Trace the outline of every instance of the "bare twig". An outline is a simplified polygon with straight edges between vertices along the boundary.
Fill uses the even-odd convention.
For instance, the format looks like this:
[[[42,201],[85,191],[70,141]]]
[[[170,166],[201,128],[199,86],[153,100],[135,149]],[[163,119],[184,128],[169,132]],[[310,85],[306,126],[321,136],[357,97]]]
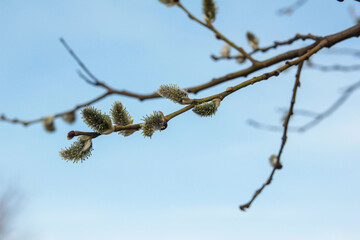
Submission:
[[[355,57],[360,57],[360,51],[359,49],[347,48],[342,48],[334,47],[326,51],[320,53],[325,54],[342,55],[351,55]]]
[[[318,64],[310,62],[307,65],[308,68],[323,71],[342,71],[346,72],[351,71],[359,71],[360,69],[360,65],[350,65],[348,66],[336,64],[334,65],[328,65],[330,66]]]
[[[313,118],[319,115],[319,113],[305,109],[294,109],[294,115],[299,116],[303,116]],[[278,111],[282,112],[284,115],[287,114],[288,109],[283,108],[279,108]]]
[[[217,38],[222,40],[237,50],[242,54],[248,59],[252,62],[253,65],[256,65],[258,62],[254,59],[242,48],[238,46],[234,43],[231,41],[221,33],[209,22],[207,23],[203,22],[197,18],[189,11],[179,2],[177,4],[189,17],[189,18],[197,22],[203,26],[207,28],[213,32]]]
[[[325,111],[321,113],[316,113],[306,110],[297,110],[295,111],[295,115],[300,115],[307,116],[312,118],[314,119],[304,125],[299,127],[300,126],[289,127],[289,131],[304,132],[315,126],[335,112],[341,105],[343,105],[350,96],[353,93],[358,89],[360,88],[360,81],[353,84],[346,88],[346,89],[340,97]],[[249,125],[256,128],[269,131],[281,131],[282,128],[279,126],[261,123],[256,121],[252,119],[248,120]]]
[[[251,55],[256,54],[254,53],[260,52],[264,53],[272,49],[276,49],[279,46],[290,45],[294,42],[301,39],[302,41],[310,39],[317,41],[319,41],[323,38],[322,37],[313,35],[314,34],[309,34],[305,35],[301,34],[296,34],[294,37],[289,39],[290,40],[282,41],[276,41],[271,45],[267,47],[259,48],[256,49],[249,53]],[[212,55],[211,54],[211,58],[216,61],[219,60],[226,59],[230,60],[233,59],[237,59],[240,57],[238,56],[234,56],[224,57]]]
[[[277,157],[277,162],[274,166],[272,171],[269,177],[266,182],[262,185],[262,187],[257,190],[256,191],[251,199],[248,203],[244,204],[239,207],[242,211],[245,211],[248,207],[249,209],[251,205],[257,197],[263,190],[267,185],[271,184],[274,175],[277,169],[277,167],[276,167],[280,162],[281,156],[287,140],[287,135],[288,127],[290,120],[290,119],[293,114],[293,109],[295,104],[297,91],[298,87],[300,87],[300,76],[303,64],[303,62],[300,62],[298,66],[298,70],[297,70],[295,83],[293,88],[293,92],[289,109],[287,117],[285,119],[283,126],[283,134],[280,148]]]
[[[304,132],[320,123],[323,120],[329,116],[337,110],[349,97],[353,92],[359,88],[360,88],[360,81],[359,81],[354,84],[348,87],[343,93],[340,97],[340,98],[335,101],[327,110],[320,114],[313,120],[301,127],[299,127],[297,131],[302,132]]]
[[[80,59],[70,47],[67,43],[63,38],[60,38],[60,41],[69,53],[74,59],[78,64],[91,79],[92,80],[86,80],[89,84],[96,85],[100,82],[91,72]]]
[[[289,6],[279,9],[278,12],[279,15],[290,15],[302,6],[308,1],[306,0],[297,0],[296,2]]]

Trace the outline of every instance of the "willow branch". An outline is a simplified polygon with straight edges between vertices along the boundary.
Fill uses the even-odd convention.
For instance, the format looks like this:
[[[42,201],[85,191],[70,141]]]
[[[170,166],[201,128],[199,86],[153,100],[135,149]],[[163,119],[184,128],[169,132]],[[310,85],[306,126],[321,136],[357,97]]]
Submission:
[[[360,24],[357,25],[338,33],[326,36],[321,38],[314,43],[305,47],[283,53],[258,63],[247,68],[221,77],[212,79],[210,82],[185,89],[190,93],[197,93],[201,91],[212,87],[224,82],[232,80],[240,77],[244,77],[259,70],[272,66],[278,63],[298,57],[313,51],[315,48],[316,52],[325,47],[329,48],[335,44],[351,37],[358,37],[360,33]],[[111,87],[106,84],[101,82],[95,77],[95,79],[87,79],[95,81],[95,80],[107,89],[107,92],[100,96],[88,102],[81,104],[70,110],[60,113],[54,114],[55,117],[59,117],[64,114],[71,112],[80,108],[97,102],[109,95],[114,94],[126,96],[142,100],[158,98],[160,97],[156,92],[149,94],[139,94],[123,90],[118,90]],[[33,123],[40,122],[44,119],[44,117],[33,120],[27,121],[16,119],[7,118],[2,114],[0,120],[7,122],[21,124],[25,126]],[[78,63],[84,70],[87,69],[84,63],[79,59],[67,44],[68,50]],[[262,80],[270,77],[270,73],[262,75],[266,77],[260,79]],[[251,84],[259,80],[258,78],[253,78],[255,79],[249,80]],[[279,74],[279,71],[274,71],[273,74]],[[314,36],[312,35],[302,35],[305,36]],[[321,46],[318,45],[321,41]],[[313,54],[308,54],[307,57]],[[90,76],[94,76],[92,73]],[[319,39],[317,36],[316,39]]]
[[[291,116],[293,115],[293,111],[296,99],[297,90],[300,86],[300,76],[303,64],[303,62],[299,62],[298,68],[295,79],[295,83],[293,88],[293,92],[289,109],[287,117],[285,119],[283,126],[283,134],[280,148],[277,157],[277,162],[274,166],[270,175],[265,183],[257,190],[256,191],[249,202],[240,206],[239,208],[243,211],[244,211],[249,208],[254,201],[257,197],[263,190],[266,186],[271,184],[274,175],[277,169],[276,167],[280,162],[281,156],[287,140],[287,135],[288,127],[290,120]]]
[[[175,112],[164,117],[168,121],[177,116],[191,109],[196,105],[201,103],[210,101],[217,98],[222,100],[229,95],[241,89],[254,84],[270,78],[274,76],[279,76],[279,74],[287,69],[292,66],[297,65],[308,59],[314,54],[329,44],[329,39],[325,38],[318,43],[315,47],[300,57],[293,61],[288,61],[282,66],[273,71],[265,73],[259,76],[250,79],[232,87],[228,87],[225,91],[214,95],[199,99],[193,99],[191,104]],[[141,126],[141,122],[140,124],[136,124],[137,126]]]

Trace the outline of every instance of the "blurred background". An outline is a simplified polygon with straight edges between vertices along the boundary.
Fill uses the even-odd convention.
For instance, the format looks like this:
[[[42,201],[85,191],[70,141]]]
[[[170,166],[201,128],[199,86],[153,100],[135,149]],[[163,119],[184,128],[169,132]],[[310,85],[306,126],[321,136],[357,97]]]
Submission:
[[[41,123],[27,127],[0,122],[0,199],[11,205],[0,204],[9,214],[5,214],[0,210],[0,231],[6,227],[6,235],[0,235],[1,239],[32,239],[36,240],[85,239],[172,240],[183,239],[233,240],[242,239],[359,239],[360,201],[359,181],[360,129],[359,92],[355,92],[337,112],[312,129],[302,134],[290,133],[282,158],[283,169],[276,173],[273,183],[262,193],[247,212],[241,212],[237,207],[248,201],[270,174],[269,155],[278,153],[282,133],[255,129],[247,124],[248,119],[280,126],[282,115],[277,108],[288,108],[296,69],[293,68],[280,76],[243,89],[225,99],[213,118],[200,118],[190,111],[170,121],[166,131],[155,133],[152,139],[145,138],[138,132],[127,138],[115,134],[95,139],[93,154],[86,162],[75,164],[61,160],[59,150],[72,144],[66,137],[69,130],[90,130],[79,117],[73,126],[56,119],[56,133],[45,132]],[[102,94],[104,90],[89,85],[76,75],[78,66],[58,41],[62,36],[97,77],[116,89],[125,89],[140,93],[152,93],[162,84],[176,84],[185,88],[208,82],[212,79],[248,67],[249,63],[239,64],[234,61],[212,61],[210,54],[219,55],[223,43],[215,38],[211,32],[191,20],[177,7],[167,7],[155,0],[128,1],[124,0],[85,1],[81,0],[46,1],[2,0],[0,4],[0,112],[11,118],[29,120],[67,110]],[[246,32],[251,31],[259,38],[261,48],[292,37],[297,33],[327,35],[341,31],[356,24],[349,8],[360,14],[359,2],[349,0],[342,3],[335,0],[309,1],[291,15],[279,15],[278,10],[296,1],[242,1],[218,0],[218,14],[214,25],[226,36],[247,50],[251,50],[246,39]],[[326,110],[341,94],[345,87],[360,80],[358,72],[324,72],[304,67],[295,107],[320,112]],[[168,114],[182,107],[164,99],[141,101],[121,96],[111,96],[94,105],[107,113],[115,99],[121,101],[138,123],[144,115],[160,110]],[[326,65],[340,64],[349,65],[359,63],[359,57],[329,54],[324,50],[312,58],[314,62]],[[239,78],[199,93],[195,97],[204,97],[219,92],[244,80]],[[201,0],[182,0],[182,4],[202,20]],[[359,39],[350,39],[336,46],[343,48],[359,48]],[[264,55],[258,54],[254,57],[261,60],[292,48],[280,47]],[[310,119],[300,116],[293,118],[291,124],[298,127]],[[292,47],[300,47],[311,42],[299,41]],[[258,76],[260,72],[247,77]]]

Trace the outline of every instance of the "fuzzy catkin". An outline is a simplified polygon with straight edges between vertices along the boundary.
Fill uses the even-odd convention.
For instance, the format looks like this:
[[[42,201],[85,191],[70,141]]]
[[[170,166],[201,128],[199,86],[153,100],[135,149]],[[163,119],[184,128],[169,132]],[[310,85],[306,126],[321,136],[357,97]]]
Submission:
[[[112,124],[110,116],[101,113],[101,111],[91,106],[82,110],[82,118],[87,125],[95,131],[100,133],[103,134],[108,134],[112,132],[114,128]]]
[[[79,137],[77,141],[76,141],[69,147],[61,150],[59,153],[62,158],[67,161],[73,161],[73,163],[76,163],[80,161],[82,162],[91,156],[91,151],[93,150],[92,146],[92,142],[90,137],[82,136],[84,137]]]
[[[220,105],[221,100],[217,98],[217,99],[212,100],[211,102],[203,103],[194,107],[193,110],[193,112],[202,117],[211,117],[215,114],[217,110]]]
[[[162,112],[158,111],[154,111],[152,115],[148,116],[149,115],[144,116],[142,120],[144,121],[144,123],[142,127],[142,133],[144,136],[145,137],[151,137],[156,130],[161,130],[165,129],[167,125]]]
[[[158,94],[163,97],[166,98],[167,98],[176,103],[180,103],[181,104],[184,98],[188,98],[188,93],[184,90],[180,88],[176,85],[175,84],[172,84],[168,85],[161,85],[159,89],[158,90]]]
[[[132,118],[126,109],[127,108],[124,108],[121,102],[117,101],[116,102],[115,101],[111,110],[110,110],[113,122],[114,122],[114,124],[121,126],[125,126],[133,123],[131,123]]]
[[[215,0],[203,0],[202,2],[203,6],[203,10],[204,18],[206,22],[214,22],[216,17],[217,9],[216,5],[214,1]]]
[[[178,1],[172,0],[159,0],[159,1],[169,7],[174,6],[176,4],[177,4]]]

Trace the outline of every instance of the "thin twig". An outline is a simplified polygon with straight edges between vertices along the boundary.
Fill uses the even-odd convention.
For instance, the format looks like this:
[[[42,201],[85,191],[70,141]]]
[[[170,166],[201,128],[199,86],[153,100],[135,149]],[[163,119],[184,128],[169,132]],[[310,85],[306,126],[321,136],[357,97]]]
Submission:
[[[311,34],[303,35],[305,34],[296,34],[294,37],[288,40],[284,41],[276,41],[271,45],[267,47],[259,48],[256,49],[249,53],[251,55],[256,54],[254,53],[260,52],[264,53],[272,49],[276,49],[279,46],[290,45],[294,42],[301,39],[302,41],[310,39],[317,41],[319,41],[323,38],[322,37]],[[225,59],[226,60],[237,59],[240,57],[238,56],[233,56],[223,57],[219,56],[211,55],[212,59],[216,61],[219,60]]]
[[[92,73],[80,59],[70,47],[67,43],[63,38],[60,38],[60,41],[69,53],[74,59],[78,64],[84,71],[92,80],[86,81],[90,84],[96,85],[100,82],[96,76],[92,74]]]
[[[234,43],[231,41],[216,29],[211,23],[212,22],[205,23],[198,19],[179,2],[177,4],[189,17],[189,18],[197,22],[203,26],[207,28],[213,32],[217,38],[222,40],[224,41],[232,47],[239,51],[242,54],[248,59],[252,62],[253,65],[255,65],[259,62],[254,59],[242,48],[238,46]]]
[[[355,57],[360,57],[360,51],[359,49],[347,48],[343,48],[336,47],[332,48],[327,51],[320,52],[323,54],[342,55],[351,55]]]
[[[290,6],[279,9],[278,12],[279,15],[290,15],[297,10],[307,2],[307,0],[297,0],[296,2],[291,5]]]
[[[320,114],[313,120],[303,126],[298,128],[299,133],[300,132],[304,132],[320,123],[323,120],[329,116],[337,110],[349,97],[353,92],[359,88],[360,88],[360,81],[359,81],[354,84],[348,87],[340,97],[340,98],[335,101],[327,110]]]
[[[323,71],[341,71],[345,72],[352,71],[359,71],[360,69],[360,65],[350,65],[348,66],[336,64],[334,65],[328,65],[330,66],[325,65],[317,64],[310,62],[306,66],[311,69]]]
[[[283,126],[283,134],[280,148],[277,157],[277,162],[274,166],[272,171],[269,177],[266,182],[262,185],[262,187],[257,190],[256,191],[251,199],[248,203],[244,204],[239,207],[242,211],[245,211],[248,207],[249,209],[251,205],[257,197],[263,190],[267,185],[271,184],[274,175],[277,169],[277,167],[276,167],[280,162],[281,156],[287,140],[287,135],[288,127],[290,120],[290,119],[293,114],[293,109],[295,104],[296,98],[297,90],[300,86],[300,76],[303,64],[303,62],[299,62],[298,68],[295,79],[295,83],[293,88],[293,92],[289,109],[287,117],[285,119]]]

